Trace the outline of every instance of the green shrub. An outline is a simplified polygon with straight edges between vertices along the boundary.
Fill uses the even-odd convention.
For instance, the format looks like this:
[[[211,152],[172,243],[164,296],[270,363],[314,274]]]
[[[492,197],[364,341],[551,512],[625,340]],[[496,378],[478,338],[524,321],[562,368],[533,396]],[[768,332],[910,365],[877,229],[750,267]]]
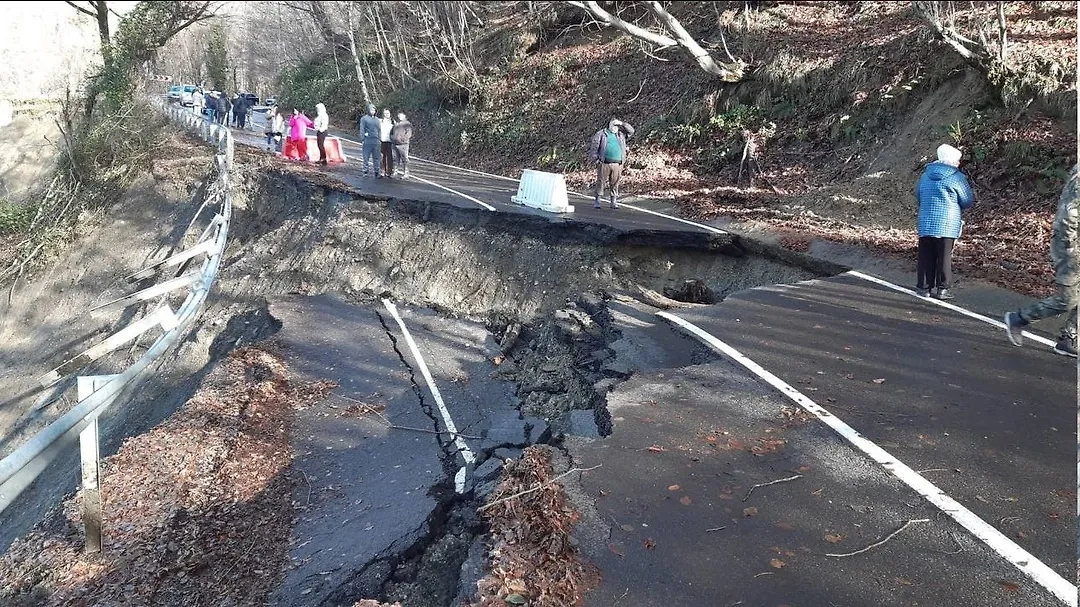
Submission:
[[[0,201],[0,235],[22,233],[28,230],[34,215],[34,211],[31,205],[21,204],[16,204],[5,201]]]

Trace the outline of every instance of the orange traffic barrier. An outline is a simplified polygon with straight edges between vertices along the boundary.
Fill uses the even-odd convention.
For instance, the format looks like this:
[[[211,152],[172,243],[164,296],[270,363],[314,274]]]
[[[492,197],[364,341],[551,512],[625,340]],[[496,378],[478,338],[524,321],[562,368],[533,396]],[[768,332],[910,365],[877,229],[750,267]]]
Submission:
[[[311,162],[319,161],[319,153],[316,136],[309,136],[301,141],[292,141],[286,140],[282,154],[286,158],[292,160],[306,159]],[[346,163],[346,156],[342,148],[340,140],[335,137],[326,137],[324,144],[327,161],[331,163]]]

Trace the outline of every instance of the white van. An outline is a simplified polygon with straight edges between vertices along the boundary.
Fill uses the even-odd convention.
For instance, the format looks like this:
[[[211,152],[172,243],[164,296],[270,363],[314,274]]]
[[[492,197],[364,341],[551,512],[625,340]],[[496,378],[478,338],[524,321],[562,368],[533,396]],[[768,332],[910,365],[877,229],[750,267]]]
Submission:
[[[181,95],[180,101],[182,106],[189,107],[193,105],[193,101],[192,96],[193,92],[197,89],[197,85],[192,85],[184,85],[182,90]]]

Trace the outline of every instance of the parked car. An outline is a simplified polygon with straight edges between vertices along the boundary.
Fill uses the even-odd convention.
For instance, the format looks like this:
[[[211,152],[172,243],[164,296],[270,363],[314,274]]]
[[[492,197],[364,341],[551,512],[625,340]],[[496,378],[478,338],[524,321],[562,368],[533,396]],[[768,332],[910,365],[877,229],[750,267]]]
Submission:
[[[192,94],[197,90],[197,86],[192,84],[183,85],[180,100],[181,106],[189,107],[193,105]]]
[[[167,94],[167,98],[168,102],[173,103],[178,103],[181,101],[183,86],[179,85],[172,85],[168,90]]]
[[[248,106],[251,107],[259,104],[259,97],[253,93],[242,92],[238,94],[238,98],[242,98],[246,100]]]
[[[276,98],[273,96],[268,96],[265,101],[265,105],[269,107],[276,105]]]

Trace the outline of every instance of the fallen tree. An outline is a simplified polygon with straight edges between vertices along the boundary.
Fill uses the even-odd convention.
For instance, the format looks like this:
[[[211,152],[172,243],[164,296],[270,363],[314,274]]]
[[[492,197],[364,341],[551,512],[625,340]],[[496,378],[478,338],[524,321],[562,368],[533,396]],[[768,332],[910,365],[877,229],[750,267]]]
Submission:
[[[656,18],[663,31],[657,32],[625,20],[604,10],[596,1],[568,1],[567,4],[577,7],[587,12],[601,26],[615,28],[637,39],[654,45],[661,49],[678,46],[682,48],[696,63],[702,70],[717,77],[726,82],[739,82],[744,76],[746,64],[732,56],[723,43],[728,61],[718,61],[696,40],[687,31],[680,22],[665,9],[661,2],[653,1],[643,3]]]

